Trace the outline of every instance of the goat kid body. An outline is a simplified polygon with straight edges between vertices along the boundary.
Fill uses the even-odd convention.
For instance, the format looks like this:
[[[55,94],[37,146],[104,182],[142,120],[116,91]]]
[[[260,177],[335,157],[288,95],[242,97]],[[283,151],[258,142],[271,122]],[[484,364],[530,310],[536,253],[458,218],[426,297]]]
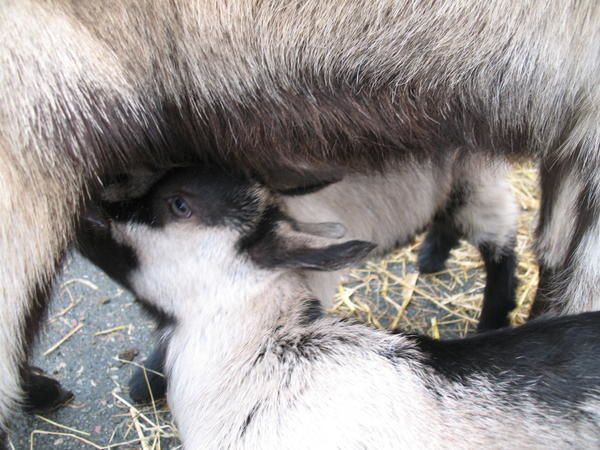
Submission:
[[[564,379],[549,389],[558,388],[556,398],[540,398],[539,388],[560,367],[527,367],[523,370],[507,370],[499,376],[483,357],[472,375],[459,380],[448,380],[443,367],[431,368],[434,357],[452,352],[441,343],[433,356],[424,351],[410,338],[400,335],[391,335],[332,317],[323,317],[307,323],[305,299],[312,294],[299,288],[304,281],[287,275],[270,281],[255,295],[240,297],[232,290],[225,307],[220,293],[216,315],[186,314],[170,337],[166,367],[169,380],[168,400],[186,448],[255,449],[348,448],[470,449],[483,448],[592,448],[600,443],[600,398],[594,388],[578,403],[563,395],[574,380]],[[524,329],[518,332],[519,346],[508,340],[509,333],[496,332],[472,343],[467,350],[475,361],[479,353],[478,347],[493,342],[514,358],[527,358],[526,346],[541,335]],[[566,364],[576,365],[579,358],[594,357],[590,349],[569,354]],[[458,356],[449,366],[456,367],[466,363]],[[600,379],[593,373],[596,387],[600,386]],[[547,326],[561,328],[560,321]],[[555,357],[558,350],[547,347]],[[600,318],[596,313],[592,320],[597,323]],[[577,326],[571,326],[574,333],[580,332]],[[570,344],[563,341],[560,351]],[[595,339],[600,330],[594,326]]]
[[[450,251],[462,237],[480,250],[486,266],[486,288],[479,330],[495,329],[509,324],[508,314],[514,307],[514,291],[516,287],[514,247],[518,214],[512,191],[507,179],[508,166],[501,160],[454,152],[442,160],[407,163],[387,170],[378,176],[354,174],[313,194],[283,197],[283,208],[295,219],[302,222],[333,222],[343,224],[346,230],[345,238],[369,241],[377,244],[377,253],[382,255],[408,242],[424,229],[430,230],[419,255],[419,267],[422,272],[440,271]],[[341,273],[308,271],[306,275],[312,291],[330,307]]]
[[[0,103],[0,306],[4,327],[0,335],[0,423],[4,426],[20,395],[19,375],[26,363],[27,351],[47,301],[47,291],[61,257],[72,237],[78,210],[88,190],[97,187],[97,177],[143,163],[159,165],[212,159],[258,175],[275,185],[307,176],[326,178],[352,170],[384,167],[390,160],[436,155],[461,146],[471,151],[541,157],[542,176],[542,214],[537,236],[541,267],[540,311],[569,312],[598,309],[596,291],[600,280],[600,263],[598,257],[600,206],[600,92],[598,51],[600,10],[596,2],[447,1],[435,2],[349,0],[288,2],[240,0],[229,2],[96,2],[8,0],[0,8],[0,91],[5,100]]]

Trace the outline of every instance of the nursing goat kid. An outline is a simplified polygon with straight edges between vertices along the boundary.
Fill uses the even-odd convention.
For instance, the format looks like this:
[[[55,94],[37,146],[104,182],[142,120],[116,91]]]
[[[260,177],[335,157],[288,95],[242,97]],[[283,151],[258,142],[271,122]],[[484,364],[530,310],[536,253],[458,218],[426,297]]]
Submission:
[[[530,323],[522,327],[484,333],[471,338],[439,342],[426,337],[378,331],[345,319],[326,315],[306,283],[305,270],[335,270],[363,259],[375,246],[362,240],[341,241],[303,232],[303,227],[284,213],[277,198],[260,185],[244,180],[185,169],[167,176],[139,200],[106,206],[107,220],[88,230],[89,238],[112,252],[123,284],[127,285],[138,297],[170,319],[167,346],[168,399],[185,448],[251,449],[358,448],[595,448],[600,441],[600,312]]]
[[[597,287],[600,282],[600,2],[568,0],[553,2],[450,0],[431,2],[408,0],[234,0],[226,2],[193,0],[105,2],[61,0],[5,0],[0,6],[0,230],[0,427],[4,428],[20,395],[20,377],[26,367],[28,351],[48,299],[49,286],[67,246],[73,240],[77,217],[88,193],[96,192],[98,179],[148,163],[157,167],[211,160],[227,164],[280,188],[341,178],[345,173],[385,168],[390,162],[439,156],[460,147],[470,152],[540,158],[542,197],[537,243],[541,272],[536,314],[549,310],[557,314],[599,309]]]
[[[366,240],[377,244],[376,253],[382,255],[409,242],[419,232],[429,227],[429,231],[419,253],[419,268],[421,272],[433,272],[441,270],[451,250],[462,237],[479,249],[485,264],[486,283],[482,310],[478,327],[479,331],[494,329],[509,325],[509,313],[515,306],[515,290],[516,286],[514,245],[516,233],[517,208],[506,176],[508,167],[503,161],[461,152],[455,152],[434,160],[405,163],[388,169],[377,176],[355,175],[316,191],[301,195],[285,195],[281,197],[281,208],[297,222],[337,223],[343,227],[309,227],[321,233],[339,233],[341,228],[346,239]],[[146,402],[164,396],[166,386],[163,377],[154,373],[163,371],[164,345],[160,345],[151,355],[144,365],[151,371],[138,370],[130,383],[130,397],[137,402]],[[305,275],[311,291],[328,307],[332,305],[341,272],[307,271]],[[125,192],[143,189],[144,184],[157,180],[155,173],[106,188],[112,196],[121,197]],[[80,240],[80,248],[84,255],[102,267],[113,267],[113,256],[110,251],[105,252],[93,245],[86,247],[85,240]]]

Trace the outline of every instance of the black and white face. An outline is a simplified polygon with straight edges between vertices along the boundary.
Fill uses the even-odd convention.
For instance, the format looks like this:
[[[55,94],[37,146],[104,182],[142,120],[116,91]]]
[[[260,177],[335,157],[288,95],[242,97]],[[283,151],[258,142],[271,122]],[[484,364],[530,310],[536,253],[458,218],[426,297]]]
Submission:
[[[175,170],[167,174],[143,196],[132,200],[103,204],[100,210],[86,214],[78,242],[82,253],[116,280],[133,291],[137,296],[170,315],[186,314],[198,306],[198,298],[227,299],[234,291],[248,294],[263,282],[287,269],[336,270],[364,258],[374,246],[370,243],[359,241],[342,242],[325,236],[333,224],[300,224],[285,216],[279,209],[277,197],[264,187],[247,179],[195,168]]]
[[[239,248],[241,240],[254,230],[270,208],[274,211],[275,206],[268,191],[257,184],[242,178],[213,173],[196,168],[173,170],[159,180],[144,196],[135,199],[111,203],[104,202],[100,208],[88,211],[84,218],[79,239],[79,247],[82,253],[114,279],[133,291],[137,296],[170,314],[174,313],[170,299],[196,297],[195,292],[221,285],[229,275],[247,276],[250,265]]]

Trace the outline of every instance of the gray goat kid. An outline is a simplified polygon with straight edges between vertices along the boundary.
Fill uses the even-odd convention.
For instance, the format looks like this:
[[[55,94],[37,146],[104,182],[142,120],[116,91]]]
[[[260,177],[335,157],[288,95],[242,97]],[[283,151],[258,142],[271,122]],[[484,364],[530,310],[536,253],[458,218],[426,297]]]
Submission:
[[[531,323],[519,328],[490,332],[466,339],[442,342],[423,337],[377,331],[345,319],[325,315],[306,282],[304,270],[335,270],[363,259],[375,245],[357,240],[344,242],[300,231],[297,223],[281,210],[278,199],[258,184],[231,177],[185,169],[168,175],[140,200],[106,206],[107,221],[99,222],[87,231],[89,239],[112,254],[122,280],[139,298],[171,319],[167,348],[168,400],[186,448],[252,449],[351,448],[591,448],[600,443],[600,360],[600,312]]]
[[[451,249],[458,245],[459,239],[463,238],[479,249],[485,264],[486,284],[483,306],[478,327],[479,331],[495,329],[509,324],[508,314],[515,306],[514,293],[516,285],[515,272],[516,259],[514,252],[518,212],[512,191],[507,179],[507,165],[501,159],[450,151],[447,156],[433,161],[406,162],[389,168],[377,176],[355,174],[310,195],[286,196],[282,199],[284,209],[293,219],[304,222],[330,222],[342,224],[346,231],[344,238],[365,240],[377,244],[377,253],[381,255],[410,242],[421,230],[430,229],[419,253],[419,269],[423,274],[442,270]],[[327,306],[331,304],[340,275],[334,272],[309,272],[307,276],[312,290]]]

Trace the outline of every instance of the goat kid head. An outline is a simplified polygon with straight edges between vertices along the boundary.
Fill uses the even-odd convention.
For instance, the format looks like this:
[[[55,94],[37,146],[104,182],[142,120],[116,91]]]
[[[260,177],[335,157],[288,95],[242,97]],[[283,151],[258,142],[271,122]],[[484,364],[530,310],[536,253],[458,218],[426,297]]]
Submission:
[[[331,271],[349,266],[365,258],[375,245],[365,241],[340,241],[344,234],[344,226],[334,223],[301,223],[290,218],[281,209],[277,196],[261,184],[241,177],[198,168],[187,168],[170,171],[139,198],[115,202],[104,201],[98,206],[90,207],[84,215],[78,242],[81,252],[114,279],[131,290],[145,302],[176,318],[209,307],[225,307],[236,296],[251,296],[268,287],[275,278],[288,271],[307,270]]]

